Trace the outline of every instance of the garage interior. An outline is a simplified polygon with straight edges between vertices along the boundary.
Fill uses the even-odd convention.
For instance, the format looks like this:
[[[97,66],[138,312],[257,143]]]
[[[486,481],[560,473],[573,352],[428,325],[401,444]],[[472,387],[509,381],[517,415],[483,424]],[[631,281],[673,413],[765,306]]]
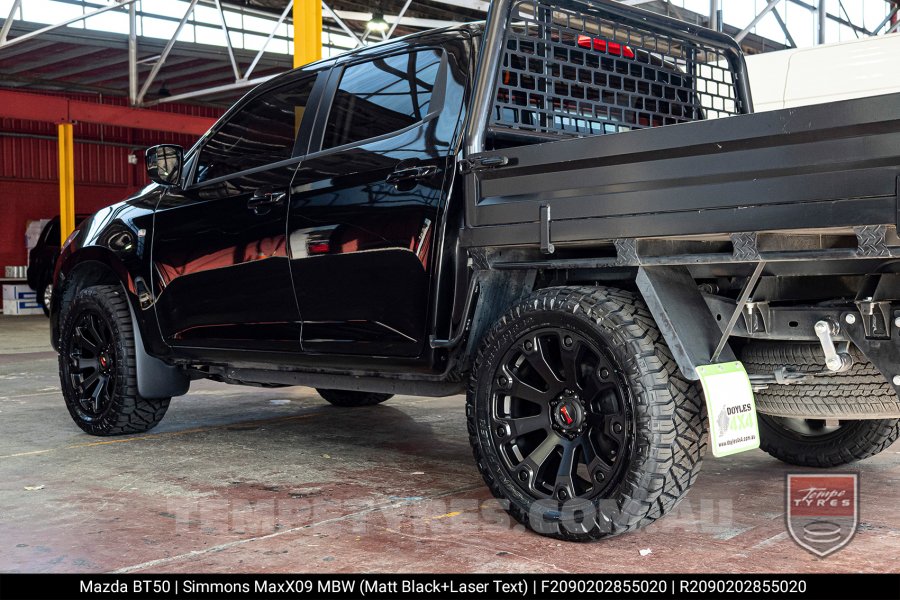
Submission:
[[[29,244],[49,219],[60,217],[60,242],[70,234],[78,219],[146,187],[143,149],[163,142],[189,148],[244,92],[282,72],[359,46],[431,28],[484,19],[489,4],[480,0],[384,0],[380,2],[286,0],[173,0],[163,9],[146,0],[55,0],[59,18],[29,11],[29,0],[0,0],[0,266],[7,266],[0,283],[11,292],[0,325],[0,570],[18,572],[537,572],[898,572],[900,517],[892,491],[900,482],[900,443],[850,469],[860,474],[863,495],[854,542],[824,562],[794,544],[785,529],[784,476],[797,471],[759,450],[719,459],[708,456],[696,485],[674,513],[643,530],[582,547],[537,536],[513,522],[492,497],[472,463],[463,397],[433,398],[398,396],[379,406],[338,409],[307,388],[250,388],[197,380],[186,395],[174,399],[165,420],[150,433],[112,438],[88,437],[71,422],[60,395],[57,355],[50,346],[48,321],[25,279]],[[723,31],[739,40],[748,56],[862,38],[898,35],[900,4],[887,0],[874,17],[837,0],[760,0],[748,14],[729,14],[730,0],[621,0],[625,3]]]

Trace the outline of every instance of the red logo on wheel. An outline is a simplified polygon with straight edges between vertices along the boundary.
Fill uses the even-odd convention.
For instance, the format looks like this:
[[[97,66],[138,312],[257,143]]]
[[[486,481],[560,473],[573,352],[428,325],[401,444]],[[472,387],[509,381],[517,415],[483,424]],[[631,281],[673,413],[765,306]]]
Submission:
[[[788,530],[792,538],[802,547],[820,557],[824,557],[847,545],[855,534],[858,521],[858,474],[823,475],[803,474],[787,474],[786,517]]]
[[[574,420],[573,419],[569,414],[568,408],[567,406],[563,406],[560,410],[560,411],[563,416],[565,420],[567,425],[571,425],[572,424]]]

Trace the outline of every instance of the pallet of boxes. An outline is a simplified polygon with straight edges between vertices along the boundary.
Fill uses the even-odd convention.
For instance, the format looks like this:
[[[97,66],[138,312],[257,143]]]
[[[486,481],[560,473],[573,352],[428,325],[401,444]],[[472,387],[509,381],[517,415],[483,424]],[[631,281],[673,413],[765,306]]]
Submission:
[[[3,315],[9,316],[38,315],[44,314],[36,299],[36,293],[23,281],[17,281],[12,283],[3,283],[2,288],[2,294],[3,302],[2,307]],[[5,278],[17,280],[23,277],[24,273],[20,274],[17,270],[24,271],[24,267],[6,267]]]

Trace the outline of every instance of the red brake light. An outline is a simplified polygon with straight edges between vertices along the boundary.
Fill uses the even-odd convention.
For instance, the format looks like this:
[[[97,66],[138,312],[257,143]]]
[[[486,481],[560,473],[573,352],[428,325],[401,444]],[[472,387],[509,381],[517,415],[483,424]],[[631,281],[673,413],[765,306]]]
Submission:
[[[590,49],[593,45],[593,49],[600,52],[605,52],[617,56],[622,56],[633,59],[635,55],[634,51],[629,47],[616,42],[608,42],[603,39],[594,38],[592,43],[592,37],[585,35],[579,35],[577,39],[577,45],[580,47]]]
[[[330,251],[330,246],[329,242],[325,241],[326,242],[312,242],[308,244],[307,249],[308,254],[311,255],[328,254]]]

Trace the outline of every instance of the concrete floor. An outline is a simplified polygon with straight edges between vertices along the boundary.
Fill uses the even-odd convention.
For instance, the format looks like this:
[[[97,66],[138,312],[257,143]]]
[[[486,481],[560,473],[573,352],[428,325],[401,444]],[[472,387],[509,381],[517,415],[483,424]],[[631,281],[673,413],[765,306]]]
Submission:
[[[335,409],[304,387],[267,390],[197,381],[187,396],[174,400],[164,421],[150,434],[100,439],[83,434],[71,421],[59,393],[55,356],[47,341],[47,321],[41,317],[0,317],[0,571],[42,572],[103,571],[136,572],[358,572],[661,572],[668,571],[719,572],[899,572],[900,551],[900,444],[852,469],[861,473],[860,529],[850,545],[826,559],[815,558],[789,540],[784,524],[784,475],[793,470],[759,451],[722,459],[708,457],[698,482],[676,512],[640,532],[589,545],[562,543],[535,535],[512,523],[486,491],[473,463],[465,431],[463,398],[429,399],[400,396],[379,407]]]

